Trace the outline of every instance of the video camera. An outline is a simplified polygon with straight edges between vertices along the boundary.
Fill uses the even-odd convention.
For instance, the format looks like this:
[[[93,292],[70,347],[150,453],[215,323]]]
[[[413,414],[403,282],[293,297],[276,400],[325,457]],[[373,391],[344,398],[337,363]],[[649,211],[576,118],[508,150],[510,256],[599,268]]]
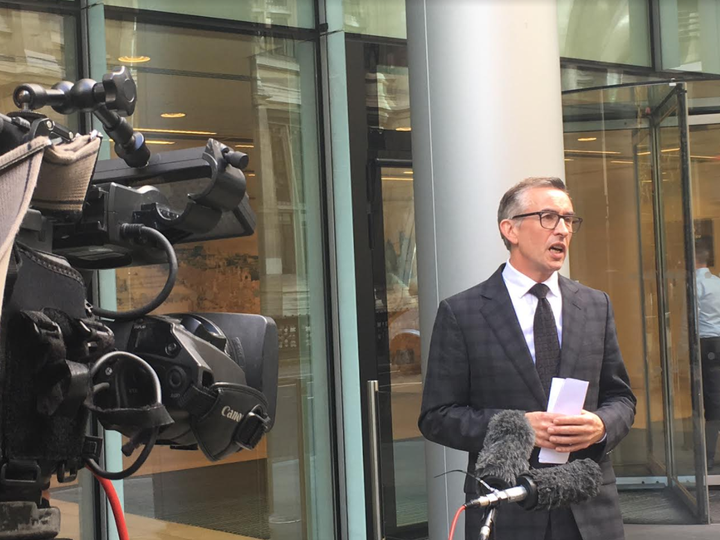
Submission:
[[[173,244],[217,237],[253,235],[256,219],[249,204],[243,172],[249,157],[209,138],[205,147],[151,155],[143,137],[123,118],[134,113],[137,92],[134,81],[124,67],[104,76],[100,83],[87,78],[73,83],[63,81],[49,89],[33,84],[22,84],[12,94],[19,111],[0,116],[0,237],[0,297],[3,301],[0,322],[0,538],[54,538],[59,532],[59,512],[41,497],[55,475],[60,483],[72,481],[83,466],[105,479],[124,479],[138,470],[156,443],[180,449],[200,449],[209,460],[216,461],[238,451],[254,448],[274,423],[278,375],[278,338],[274,320],[260,315],[232,313],[186,313],[157,316],[149,314],[168,298],[179,270]],[[167,261],[169,268],[167,280],[157,297],[144,306],[121,312],[102,309],[87,302],[96,270]],[[96,162],[102,136],[95,131],[81,136],[34,111],[47,105],[62,114],[93,113],[115,143],[118,159]],[[120,473],[102,469],[101,439],[88,435],[92,419],[129,437],[122,450],[127,456],[144,444],[134,463]],[[159,189],[146,183],[156,177],[167,183],[206,178],[202,191],[188,194],[185,208],[177,209]]]

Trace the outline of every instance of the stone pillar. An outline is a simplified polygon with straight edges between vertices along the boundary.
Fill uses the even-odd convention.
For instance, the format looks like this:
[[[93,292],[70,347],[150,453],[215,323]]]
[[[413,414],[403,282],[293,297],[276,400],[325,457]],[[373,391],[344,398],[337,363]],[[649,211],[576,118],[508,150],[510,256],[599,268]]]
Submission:
[[[562,113],[556,3],[552,0],[407,0],[407,14],[418,263],[423,370],[425,366],[436,309],[441,300],[488,278],[509,256],[499,236],[496,215],[500,197],[511,185],[528,176],[564,176]],[[434,477],[450,469],[465,469],[467,454],[429,443],[426,450],[430,539],[447,539],[449,525],[457,508],[464,502],[462,474]],[[459,527],[456,538],[463,538],[463,527]]]

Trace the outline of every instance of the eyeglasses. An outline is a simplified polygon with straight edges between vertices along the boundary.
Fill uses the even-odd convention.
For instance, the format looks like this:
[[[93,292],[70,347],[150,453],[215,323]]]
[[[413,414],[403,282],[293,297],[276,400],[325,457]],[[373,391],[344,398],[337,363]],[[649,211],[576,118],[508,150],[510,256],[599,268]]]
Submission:
[[[581,226],[583,219],[574,215],[561,215],[556,212],[550,211],[539,211],[513,216],[512,219],[516,219],[533,216],[538,216],[541,226],[546,229],[553,230],[556,228],[561,218],[563,219],[568,229],[569,230],[574,233],[578,232]]]

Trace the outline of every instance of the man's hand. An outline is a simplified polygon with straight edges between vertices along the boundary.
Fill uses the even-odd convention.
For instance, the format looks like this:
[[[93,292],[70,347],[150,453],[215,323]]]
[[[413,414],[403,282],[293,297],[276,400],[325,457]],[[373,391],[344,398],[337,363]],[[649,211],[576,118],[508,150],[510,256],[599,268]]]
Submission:
[[[553,425],[546,427],[549,438],[549,444],[548,448],[552,448],[560,452],[575,452],[589,447],[602,439],[605,435],[605,426],[601,419],[595,414],[584,409],[580,415],[572,416],[567,416],[555,415]]]
[[[539,412],[526,412],[525,416],[533,429],[535,433],[535,446],[543,448],[555,449],[557,444],[550,441],[550,435],[547,430],[554,425],[554,420],[561,417],[561,415],[556,413]]]

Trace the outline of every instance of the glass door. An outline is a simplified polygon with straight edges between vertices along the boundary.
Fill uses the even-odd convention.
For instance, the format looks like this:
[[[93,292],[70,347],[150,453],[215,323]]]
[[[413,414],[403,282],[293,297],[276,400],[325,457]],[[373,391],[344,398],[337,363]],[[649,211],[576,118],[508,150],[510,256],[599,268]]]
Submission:
[[[427,493],[425,473],[425,443],[417,427],[422,394],[415,246],[415,225],[407,48],[405,44],[378,42],[348,37],[346,43],[349,133],[353,199],[355,268],[360,378],[363,390],[363,438],[365,461],[367,508],[368,537],[377,540],[421,540],[427,538]]]
[[[427,535],[427,496],[425,476],[425,442],[417,426],[422,394],[415,229],[412,165],[410,161],[395,159],[376,159],[369,168],[374,228],[372,258],[376,312],[377,410],[376,421],[378,437],[377,448],[382,530],[382,539],[420,539]]]
[[[669,452],[667,471],[670,485],[700,519],[707,504],[703,499],[707,498],[703,435],[699,418],[701,389],[697,376],[699,372],[695,282],[694,234],[690,206],[690,183],[686,91],[684,85],[678,85],[668,94],[658,87],[651,87],[650,101],[657,103],[650,117],[654,164],[655,207],[657,224],[656,232],[659,242],[657,273],[660,278],[660,312],[663,325],[665,377],[667,445]]]
[[[566,179],[577,213],[585,217],[583,231],[574,238],[569,261],[570,278],[608,293],[613,303],[620,345],[638,403],[635,423],[628,436],[612,454],[618,482],[624,519],[627,523],[708,522],[708,507],[703,438],[701,393],[695,303],[695,280],[685,88],[681,85],[656,84],[597,89],[567,93],[563,96],[565,135]],[[656,511],[646,510],[649,499]]]

